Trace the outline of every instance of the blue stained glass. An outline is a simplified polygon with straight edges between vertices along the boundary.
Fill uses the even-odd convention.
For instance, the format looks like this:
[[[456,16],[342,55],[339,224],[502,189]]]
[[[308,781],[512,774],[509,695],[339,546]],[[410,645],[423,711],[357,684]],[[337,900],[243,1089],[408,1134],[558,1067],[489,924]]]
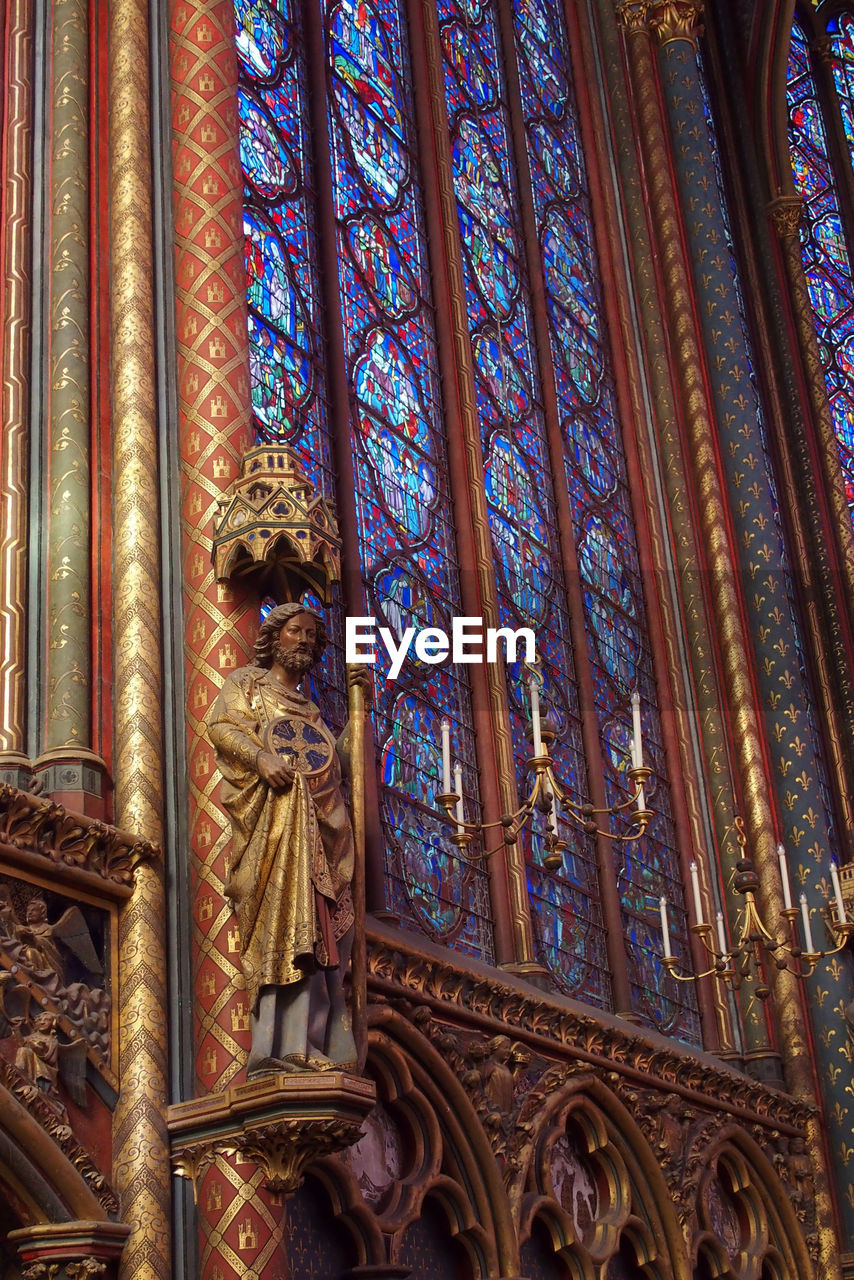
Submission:
[[[371,214],[350,223],[347,230],[351,253],[366,285],[380,310],[393,320],[398,320],[418,307],[420,301],[415,280],[397,243],[380,221]]]
[[[249,302],[265,319],[275,324],[292,342],[305,343],[307,331],[307,322],[302,304],[291,277],[287,256],[277,235],[263,225],[258,216],[246,211],[244,215],[245,250]]]
[[[235,0],[235,42],[238,54],[247,73],[253,78],[271,79],[275,76],[277,69],[286,59],[290,51],[290,14],[288,6],[271,4],[266,0]]]
[[[269,200],[276,200],[294,193],[298,180],[295,163],[268,112],[243,89],[238,89],[238,109],[240,124],[240,155],[243,172],[257,194]]]
[[[404,143],[403,108],[398,79],[389,59],[387,40],[378,14],[367,4],[343,4],[333,9],[330,16],[330,58],[333,75],[333,94],[345,126],[344,133],[360,171],[373,197],[382,205],[394,204],[409,176],[409,158]]]
[[[655,815],[647,834],[618,865],[630,974],[639,1012],[662,1029],[692,1042],[700,1039],[694,994],[662,979],[658,897],[665,892],[679,913],[678,932],[686,953],[687,924],[682,903],[663,752],[630,501],[617,416],[592,221],[576,106],[570,84],[569,45],[561,8],[536,0],[513,0],[523,111],[551,329],[551,344],[586,621],[595,703],[604,750],[606,794],[611,802],[625,795],[625,777],[630,761],[630,692],[641,691],[645,760],[653,770],[647,794],[656,796]]]
[[[550,186],[553,193],[566,197],[578,194],[579,180],[575,158],[559,138],[549,124],[544,121],[534,121],[529,128],[530,145],[541,168],[544,179]]]
[[[793,26],[787,74],[787,98],[789,114],[789,141],[795,187],[805,200],[805,226],[802,236],[802,254],[839,452],[839,458],[851,515],[854,520],[854,459],[850,448],[854,441],[852,363],[854,348],[854,275],[844,231],[822,116],[812,74],[806,36],[797,22]],[[854,165],[854,21],[849,13],[830,19],[827,30],[831,40],[833,77],[851,157]]]
[[[313,481],[330,497],[332,488],[319,356],[316,280],[314,270],[313,209],[305,180],[305,98],[302,63],[286,0],[234,0],[235,38],[240,68],[238,99],[241,162],[244,176],[244,227],[247,282],[250,390],[256,436],[263,440],[287,440],[293,444]]]
[[[495,330],[484,327],[473,341],[473,352],[480,376],[481,383],[487,391],[497,412],[516,422],[524,420],[530,414],[532,406],[530,388],[524,371]]]
[[[338,225],[339,283],[351,400],[357,507],[367,610],[399,638],[407,626],[450,628],[451,617],[463,613],[451,519],[446,456],[424,240],[421,196],[416,182],[408,88],[409,72],[399,0],[344,0],[329,7],[326,16],[332,94],[329,115],[335,213]],[[443,942],[491,960],[492,943],[485,870],[458,857],[436,804],[440,767],[438,748],[442,715],[451,720],[454,755],[462,765],[467,815],[477,819],[479,808],[470,694],[466,667],[428,664],[410,654],[397,681],[377,680],[375,716],[383,794],[388,909]]]
[[[494,102],[496,95],[494,80],[487,66],[479,55],[477,48],[470,43],[463,27],[456,23],[450,23],[442,29],[442,39],[445,55],[455,72],[457,80],[463,93],[474,108],[485,106]]]

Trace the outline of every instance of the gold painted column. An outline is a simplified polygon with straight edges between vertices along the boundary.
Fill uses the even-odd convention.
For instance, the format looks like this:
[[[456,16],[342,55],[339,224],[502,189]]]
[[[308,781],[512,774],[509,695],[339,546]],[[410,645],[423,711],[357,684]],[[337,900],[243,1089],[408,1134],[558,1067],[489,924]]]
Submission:
[[[54,0],[52,12],[48,298],[49,347],[47,357],[46,518],[46,647],[43,677],[47,690],[39,757],[34,766],[44,791],[70,807],[102,818],[105,764],[91,752],[92,728],[91,631],[91,533],[89,261],[90,182],[88,4],[83,0]]]
[[[148,0],[112,0],[110,7],[110,266],[112,327],[113,529],[115,819],[118,826],[160,847],[163,841],[163,706],[159,491],[154,340],[151,119],[150,109]],[[114,1118],[114,1184],[119,1195],[122,1218],[132,1227],[118,1273],[127,1280],[164,1280],[171,1275],[171,1170],[166,1118],[168,1094],[164,867],[162,858],[137,862],[132,897],[122,908],[119,923],[119,1099]]]
[[[672,185],[669,152],[658,92],[657,75],[648,25],[648,3],[626,3],[619,10],[624,27],[629,71],[645,167],[653,222],[657,236],[664,302],[669,322],[673,358],[682,398],[682,413],[694,493],[709,580],[712,613],[718,636],[725,683],[729,692],[734,746],[733,754],[744,803],[744,814],[754,851],[760,844],[776,857],[771,804],[766,781],[758,717],[754,702],[747,637],[743,633],[735,568],[737,556],[729,536],[726,504],[718,471],[711,412],[705,396],[703,359],[693,314],[688,266],[683,255],[679,214]],[[741,1011],[745,1040],[745,1058],[754,1072],[772,1079],[780,1075],[768,1022],[747,981],[741,993]],[[721,861],[726,872],[733,868],[737,855],[733,841],[720,845]],[[737,905],[730,894],[725,901],[731,925],[735,924]]]
[[[12,0],[7,9],[4,130],[5,164],[2,176],[4,195],[4,226],[2,247],[2,282],[4,299],[2,321],[2,436],[0,440],[0,781],[28,790],[30,774],[26,748],[26,662],[29,410],[30,406],[29,363],[31,344],[31,302],[32,114],[33,0]]]
[[[732,262],[710,134],[705,119],[696,42],[702,4],[694,0],[669,0],[652,5],[652,23],[659,40],[660,84],[672,135],[672,164],[684,219],[683,231],[692,258],[697,319],[707,358],[709,390],[716,416],[720,464],[734,537],[732,552],[743,586],[743,605],[753,653],[753,668],[768,748],[769,786],[774,788],[781,834],[793,864],[793,879],[810,891],[814,904],[832,852],[808,710],[808,695],[798,656],[799,636],[787,589],[789,567],[777,528],[773,478],[761,434],[761,404],[749,373],[752,361]],[[816,999],[821,985],[831,997],[850,991],[850,984],[828,966],[803,986],[788,969],[769,964],[787,1083],[792,1093],[807,1104],[815,1104],[814,1070],[823,1071],[834,1052],[820,1035],[810,1043],[803,1001],[806,990]],[[814,1111],[808,1122],[819,1246],[815,1259],[823,1280],[838,1276],[838,1251],[822,1120]],[[750,847],[758,875],[762,913],[773,936],[790,936],[782,911],[782,895],[775,844],[766,837]],[[851,1121],[832,1115],[829,1106],[823,1118],[829,1130],[828,1146],[853,1135]],[[826,1019],[819,1013],[814,1021],[818,1031]]]
[[[656,474],[660,479],[670,544],[665,550],[657,519],[649,522],[658,564],[675,563],[678,606],[671,599],[669,584],[661,579],[662,610],[667,618],[664,637],[666,658],[676,672],[688,658],[695,709],[682,699],[681,686],[674,694],[688,809],[706,909],[711,919],[719,903],[712,884],[715,869],[708,856],[716,842],[721,846],[732,823],[736,781],[727,749],[714,657],[714,624],[704,591],[698,531],[694,520],[688,457],[682,443],[680,410],[677,404],[659,295],[656,265],[641,180],[637,147],[628,145],[638,121],[631,111],[619,28],[643,22],[645,3],[629,0],[618,11],[619,27],[613,24],[613,0],[597,0],[605,19],[599,25],[599,49],[607,85],[610,128],[625,141],[614,158],[619,170],[621,209],[612,213],[613,239],[617,242],[621,214],[631,241],[631,286],[637,310],[627,301],[623,314],[623,344],[631,363],[629,379],[636,420],[642,423],[648,415],[642,394],[647,390],[651,401],[650,428],[637,431],[642,471],[649,482],[650,502],[654,501]],[[728,999],[718,983],[711,983],[708,990],[714,1007],[721,1057],[739,1057],[740,1045]],[[642,372],[635,363],[637,336],[631,324],[636,317],[641,329],[645,360]],[[695,732],[699,739],[699,752],[693,741]],[[590,49],[588,63],[596,57]]]

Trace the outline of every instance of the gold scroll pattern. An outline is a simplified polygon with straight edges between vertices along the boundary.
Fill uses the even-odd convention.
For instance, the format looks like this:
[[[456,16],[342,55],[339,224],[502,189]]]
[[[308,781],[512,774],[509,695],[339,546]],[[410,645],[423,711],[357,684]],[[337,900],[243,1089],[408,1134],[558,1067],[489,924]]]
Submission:
[[[4,299],[2,353],[2,443],[0,447],[0,635],[0,763],[25,759],[26,684],[25,679],[27,543],[27,419],[29,404],[28,368],[31,339],[30,314],[30,278],[32,177],[31,166],[32,124],[32,0],[15,0],[7,9],[7,62],[5,70],[6,123],[6,167],[3,175],[5,214],[3,247],[3,279]]]
[[[117,825],[159,846],[163,839],[162,637],[154,328],[148,10],[147,0],[114,0],[110,7],[110,268],[112,317],[114,711],[115,723],[115,813]],[[141,862],[135,869],[132,897],[122,909],[119,922],[120,975],[119,1098],[114,1118],[114,1179],[123,1218],[133,1226],[120,1262],[120,1276],[135,1280],[165,1280],[171,1273],[170,1227],[171,1173],[165,1111],[168,1100],[165,908],[162,859]]]
[[[681,249],[681,234],[671,179],[667,147],[648,32],[634,21],[627,29],[629,63],[636,112],[646,164],[651,204],[658,234],[662,275],[676,370],[682,390],[684,418],[693,483],[705,546],[705,569],[708,573],[727,684],[732,694],[737,763],[745,799],[748,828],[754,841],[760,837],[773,848],[771,810],[765,780],[757,715],[753,702],[746,639],[741,628],[731,546],[728,538],[724,502],[717,469],[709,410],[704,393],[701,355],[693,320],[686,264]],[[748,1052],[770,1052],[769,1032],[763,1010],[745,982],[740,1008]],[[702,664],[710,692],[715,682],[711,645],[695,654]],[[722,725],[713,739],[716,754],[708,759],[728,768]],[[721,822],[731,823],[731,808],[720,798],[714,809],[719,839]],[[717,697],[704,706],[704,728],[714,727],[719,715]],[[734,845],[721,840],[720,855],[727,872],[734,863]],[[672,458],[680,456],[683,446],[675,428],[671,437]],[[685,493],[683,521],[689,521],[694,503]],[[709,778],[718,795],[727,784],[727,774],[721,779]],[[702,604],[699,576],[695,571],[695,608]],[[665,471],[672,477],[674,462]]]
[[[47,478],[47,691],[45,748],[49,751],[70,747],[87,749],[90,744],[90,489],[89,248],[88,7],[83,0],[57,0],[53,7],[53,59],[50,218],[50,287],[49,428]]]
[[[215,583],[211,559],[211,530],[219,498],[239,471],[240,459],[249,442],[248,350],[236,96],[236,56],[233,43],[233,8],[230,3],[181,0],[172,12],[172,51],[179,405],[181,439],[183,560],[191,865],[194,879],[193,934],[194,1004],[198,1079],[203,1090],[225,1087],[238,1073],[249,1045],[249,1011],[240,968],[236,923],[223,895],[231,823],[217,800],[219,780],[205,730],[205,717],[226,674],[248,660],[257,620],[251,602],[236,598],[230,586]]]

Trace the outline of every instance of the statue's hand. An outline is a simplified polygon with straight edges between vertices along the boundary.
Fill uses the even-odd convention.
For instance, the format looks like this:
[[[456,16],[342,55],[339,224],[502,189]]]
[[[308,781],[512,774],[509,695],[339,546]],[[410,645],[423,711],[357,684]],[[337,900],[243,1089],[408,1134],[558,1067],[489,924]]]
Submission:
[[[256,768],[259,775],[267,784],[275,789],[281,789],[293,784],[295,773],[294,768],[288,764],[279,756],[271,752],[261,751],[256,760]]]
[[[370,709],[372,705],[372,693],[373,689],[370,669],[364,664],[348,664],[348,680],[350,685],[356,685],[363,690],[366,708]]]

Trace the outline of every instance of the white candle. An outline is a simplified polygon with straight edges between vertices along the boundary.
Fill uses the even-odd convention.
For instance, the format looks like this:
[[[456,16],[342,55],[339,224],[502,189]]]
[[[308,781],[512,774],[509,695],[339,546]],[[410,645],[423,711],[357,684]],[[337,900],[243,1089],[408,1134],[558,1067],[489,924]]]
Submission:
[[[703,911],[699,880],[698,867],[696,861],[692,861],[689,868],[691,877],[694,905],[697,924],[703,924]]]
[[[449,794],[451,790],[451,766],[450,743],[450,723],[447,717],[443,717],[441,721],[442,770],[442,786],[444,794]]]
[[[463,833],[465,820],[462,777],[462,771],[460,763],[456,762],[454,768],[454,789],[459,798],[456,803],[457,834]]]
[[[782,884],[784,907],[786,910],[791,909],[792,903],[789,872],[787,862],[785,848],[781,842],[777,848],[778,859]]]
[[[539,679],[533,672],[529,679],[529,686],[531,705],[531,712],[533,747],[533,753],[536,758],[542,755],[542,746],[540,712],[539,691]]]
[[[634,736],[629,736],[629,747],[631,766],[634,770],[636,766],[636,753]]]
[[[838,869],[835,860],[831,860],[830,865],[830,870],[831,878],[837,909],[838,919],[839,923],[846,923],[847,920]]]
[[[637,689],[632,692],[631,698],[633,727],[633,764],[635,768],[643,768],[643,753],[640,696]]]
[[[729,953],[725,934],[723,913],[719,910],[716,914],[716,920],[719,954],[723,957],[728,958]]]
[[[811,931],[809,910],[805,893],[801,893],[800,898],[800,905],[803,925],[805,949],[806,952],[814,954],[813,940]]]
[[[556,836],[558,833],[558,815],[557,796],[553,787],[551,795],[551,825]]]
[[[664,958],[670,958],[672,954],[670,940],[667,910],[667,898],[664,896],[660,896],[660,916],[663,940]]]

